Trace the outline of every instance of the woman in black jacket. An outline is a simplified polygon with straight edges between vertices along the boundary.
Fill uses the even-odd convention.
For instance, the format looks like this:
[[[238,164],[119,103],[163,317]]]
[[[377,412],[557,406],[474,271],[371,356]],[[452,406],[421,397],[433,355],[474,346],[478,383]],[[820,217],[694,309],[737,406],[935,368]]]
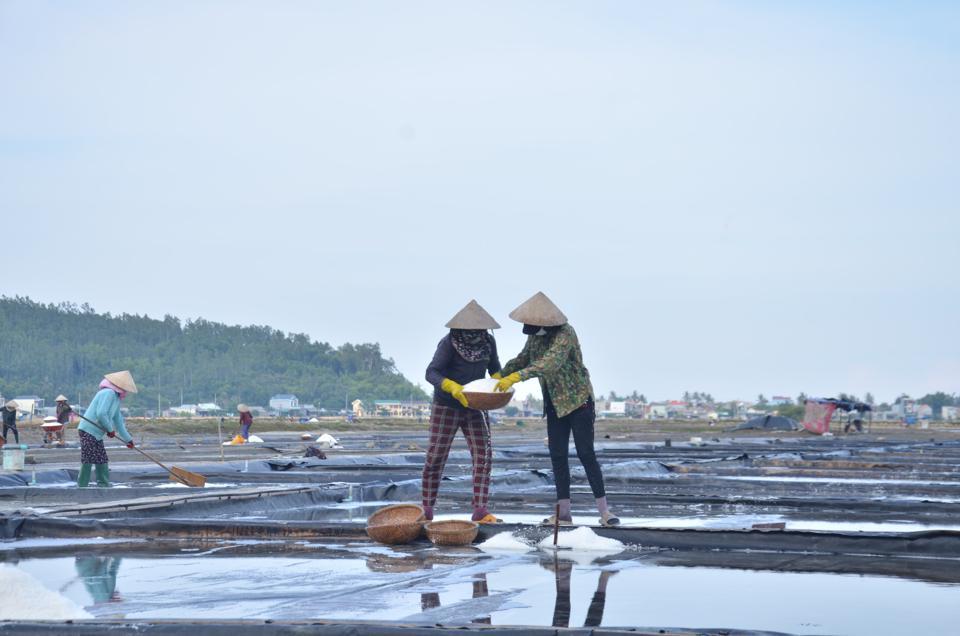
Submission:
[[[463,394],[463,385],[486,376],[486,372],[493,374],[501,371],[494,336],[486,330],[501,327],[475,300],[471,301],[445,325],[451,330],[440,342],[432,361],[426,371],[426,378],[435,388],[431,415],[429,447],[426,455],[422,483],[422,500],[427,520],[432,520],[442,473],[454,438],[458,429],[462,429],[471,454],[473,474],[472,519],[480,523],[493,523],[499,521],[488,509],[490,475],[492,460],[492,450],[489,426],[485,413],[470,408]]]

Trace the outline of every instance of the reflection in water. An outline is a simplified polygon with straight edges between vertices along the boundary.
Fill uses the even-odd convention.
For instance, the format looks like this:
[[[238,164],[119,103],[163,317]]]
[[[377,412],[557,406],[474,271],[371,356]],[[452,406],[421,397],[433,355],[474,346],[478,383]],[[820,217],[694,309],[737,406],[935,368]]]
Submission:
[[[487,580],[485,573],[480,573],[474,580],[472,586],[472,599],[489,597],[489,592]],[[441,606],[439,593],[435,592],[422,592],[420,605],[423,612],[437,608]],[[491,617],[489,615],[481,617],[476,617],[471,622],[477,624],[491,624]]]
[[[552,625],[556,627],[569,627],[571,607],[570,592],[573,563],[565,560],[559,560],[555,554],[552,561],[541,561],[541,566],[555,573],[556,597]],[[596,627],[601,625],[606,601],[606,589],[609,578],[614,575],[617,571],[601,570],[599,577],[596,590],[590,603],[584,625],[586,627]]]
[[[75,562],[75,567],[78,575],[96,604],[122,601],[116,589],[116,581],[122,558],[109,556],[77,556]]]
[[[421,611],[427,611],[441,606],[440,602],[439,593],[435,592],[425,592],[421,594]]]
[[[485,573],[480,573],[473,583],[472,599],[488,597],[489,595],[488,585]],[[489,615],[480,618],[476,618],[471,622],[482,624],[491,624],[491,617]]]

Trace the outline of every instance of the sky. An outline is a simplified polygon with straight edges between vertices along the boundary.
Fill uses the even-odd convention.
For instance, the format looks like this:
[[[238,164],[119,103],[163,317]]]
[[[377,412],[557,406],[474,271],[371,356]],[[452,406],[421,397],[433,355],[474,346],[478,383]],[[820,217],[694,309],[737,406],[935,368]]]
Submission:
[[[944,2],[320,2],[270,1],[62,2],[0,0],[0,219],[8,242],[0,257],[0,294],[91,304],[96,310],[269,325],[332,343],[376,341],[407,377],[419,382],[449,318],[474,297],[504,325],[496,334],[503,361],[519,351],[524,338],[508,312],[540,289],[558,304],[576,328],[597,393],[638,391],[655,400],[701,390],[723,399],[871,392],[879,401],[936,391],[960,392],[960,249],[960,82],[960,4]]]

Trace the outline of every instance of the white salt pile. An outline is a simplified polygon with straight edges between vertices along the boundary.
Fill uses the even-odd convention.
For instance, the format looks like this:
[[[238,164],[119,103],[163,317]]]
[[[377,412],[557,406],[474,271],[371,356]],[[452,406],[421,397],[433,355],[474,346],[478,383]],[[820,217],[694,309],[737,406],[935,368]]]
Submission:
[[[623,550],[625,546],[622,542],[611,538],[599,537],[590,527],[580,527],[572,531],[560,532],[558,539],[558,546],[575,550],[607,552],[618,552]],[[553,549],[553,535],[549,534],[538,544],[540,548]]]
[[[508,532],[500,532],[477,546],[484,551],[528,551],[534,549],[529,545]]]
[[[4,590],[0,597],[0,620],[58,620],[92,618],[92,615],[68,598],[43,586],[36,578],[18,568],[0,563],[0,590]]]
[[[463,390],[466,392],[491,393],[495,392],[498,381],[492,378],[481,378],[464,385]]]
[[[316,438],[316,442],[321,449],[327,449],[342,448],[342,447],[338,439],[327,433],[325,433]]]
[[[247,443],[263,443],[263,439],[258,436],[254,435],[250,435],[247,441]]]

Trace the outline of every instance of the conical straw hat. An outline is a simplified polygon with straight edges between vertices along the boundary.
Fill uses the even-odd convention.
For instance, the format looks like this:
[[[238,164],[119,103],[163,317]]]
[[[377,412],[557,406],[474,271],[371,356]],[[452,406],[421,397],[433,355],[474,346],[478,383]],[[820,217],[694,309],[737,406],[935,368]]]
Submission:
[[[508,316],[513,320],[526,324],[543,327],[552,327],[567,324],[567,318],[559,308],[542,292],[537,293],[512,311]]]
[[[55,399],[56,402],[64,401],[68,401],[68,398],[62,394],[59,394]]]
[[[19,406],[17,402],[13,400],[9,400],[5,405],[7,409],[12,410],[16,410]]]
[[[107,374],[104,377],[119,388],[130,393],[137,393],[138,391],[137,387],[131,374],[128,370],[124,370]]]
[[[243,404],[238,404],[237,409],[237,411],[242,413],[246,413],[250,412],[250,408],[247,405]]]
[[[493,317],[474,300],[471,300],[468,304],[459,311],[445,326],[451,329],[483,330],[500,328],[500,326]]]

